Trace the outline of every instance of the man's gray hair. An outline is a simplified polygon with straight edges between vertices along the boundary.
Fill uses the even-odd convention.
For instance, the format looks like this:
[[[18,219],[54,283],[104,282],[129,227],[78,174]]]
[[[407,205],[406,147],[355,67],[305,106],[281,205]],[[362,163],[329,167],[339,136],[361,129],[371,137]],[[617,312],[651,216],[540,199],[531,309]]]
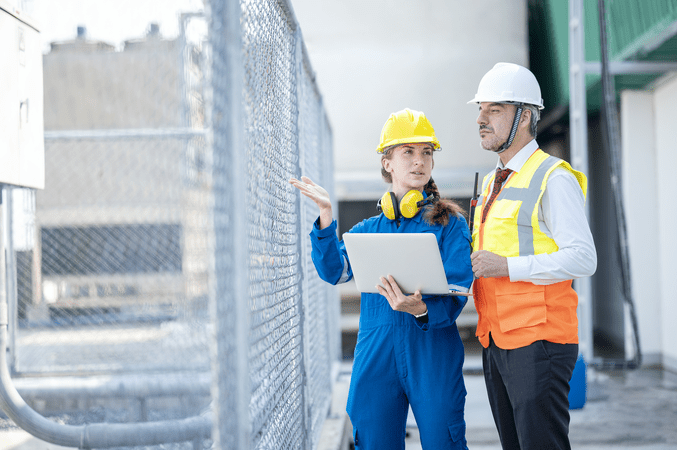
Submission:
[[[534,105],[528,104],[524,104],[522,108],[527,109],[532,112],[531,113],[530,129],[530,133],[534,139],[537,137],[537,123],[540,119],[540,111],[538,107]]]

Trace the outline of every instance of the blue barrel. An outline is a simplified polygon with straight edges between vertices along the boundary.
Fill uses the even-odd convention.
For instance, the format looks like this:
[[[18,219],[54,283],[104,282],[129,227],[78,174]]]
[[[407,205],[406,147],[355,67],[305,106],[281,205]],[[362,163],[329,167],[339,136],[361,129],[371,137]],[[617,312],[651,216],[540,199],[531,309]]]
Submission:
[[[585,405],[586,399],[586,389],[587,385],[586,378],[586,364],[582,354],[579,354],[572,375],[570,382],[570,390],[568,398],[569,400],[569,409],[581,409]]]

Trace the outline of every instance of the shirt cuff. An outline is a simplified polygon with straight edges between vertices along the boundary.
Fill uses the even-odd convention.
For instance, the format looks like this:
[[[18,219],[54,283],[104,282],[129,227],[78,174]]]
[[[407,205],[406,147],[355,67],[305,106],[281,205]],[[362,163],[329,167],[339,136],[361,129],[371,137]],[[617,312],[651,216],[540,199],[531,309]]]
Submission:
[[[511,282],[520,281],[530,281],[529,278],[530,273],[529,268],[528,257],[507,257],[508,270],[509,274],[509,278]]]

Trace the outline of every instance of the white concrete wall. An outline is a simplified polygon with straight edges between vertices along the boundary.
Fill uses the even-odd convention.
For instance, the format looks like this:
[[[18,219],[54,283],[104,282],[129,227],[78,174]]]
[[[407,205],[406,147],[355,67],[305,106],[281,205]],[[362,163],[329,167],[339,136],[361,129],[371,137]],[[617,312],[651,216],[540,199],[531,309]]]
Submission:
[[[645,364],[663,363],[669,370],[677,371],[677,328],[673,325],[677,319],[677,277],[674,272],[675,264],[674,256],[677,252],[677,234],[673,231],[677,220],[677,200],[673,187],[675,182],[671,175],[674,166],[677,147],[674,131],[677,120],[677,73],[665,77],[649,89],[642,91],[624,91],[621,96],[621,120],[623,148],[623,192],[627,222],[633,292],[638,318],[640,338]]]
[[[428,0],[421,2],[406,0],[290,0],[301,29],[333,129],[337,191],[339,198],[379,198],[387,186],[380,179],[380,158],[375,152],[383,125],[391,113],[407,107],[424,111],[435,129],[444,151],[436,153],[433,176],[445,195],[471,195],[475,170],[482,175],[496,165],[496,155],[480,148],[476,122],[477,106],[465,104],[474,96],[481,77],[497,62],[504,61],[528,65],[527,0],[486,0],[470,3],[460,0]]]
[[[657,239],[659,227],[656,170],[657,151],[655,136],[654,93],[647,91],[624,91],[621,95],[622,165],[622,185],[627,224],[632,290],[637,314],[641,348],[645,364],[660,364],[662,350],[661,323],[661,292],[659,262],[658,257],[660,246]],[[626,334],[631,336],[630,324],[626,324]]]
[[[674,229],[677,222],[677,197],[675,193],[675,180],[672,173],[675,166],[675,156],[677,152],[677,140],[675,136],[675,128],[677,121],[677,74],[655,88],[654,100],[656,125],[656,174],[658,198],[658,232],[657,239],[660,249],[658,257],[661,297],[661,313],[659,319],[661,326],[664,362],[670,368],[677,371],[677,328],[674,324],[677,320],[677,281],[675,257],[677,253],[677,234]],[[647,240],[655,239],[655,236],[648,235]]]

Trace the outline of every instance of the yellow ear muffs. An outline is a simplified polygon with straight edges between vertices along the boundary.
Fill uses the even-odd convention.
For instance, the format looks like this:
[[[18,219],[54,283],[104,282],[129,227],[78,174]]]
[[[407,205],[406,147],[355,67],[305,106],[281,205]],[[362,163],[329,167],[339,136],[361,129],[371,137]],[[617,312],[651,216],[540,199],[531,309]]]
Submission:
[[[398,203],[396,196],[393,192],[386,192],[379,201],[377,207],[387,218],[391,220],[395,220],[399,217],[400,213]]]
[[[425,201],[422,193],[417,190],[411,190],[403,196],[402,200],[398,202],[396,195],[392,192],[386,192],[379,201],[377,205],[378,210],[384,214],[389,220],[397,220],[401,216],[408,218],[413,218],[418,212],[420,208],[436,200],[431,194]]]
[[[410,218],[414,217],[418,212],[420,208],[419,202],[423,201],[423,196],[421,192],[417,190],[411,190],[402,197],[400,204],[400,211],[403,217]]]

